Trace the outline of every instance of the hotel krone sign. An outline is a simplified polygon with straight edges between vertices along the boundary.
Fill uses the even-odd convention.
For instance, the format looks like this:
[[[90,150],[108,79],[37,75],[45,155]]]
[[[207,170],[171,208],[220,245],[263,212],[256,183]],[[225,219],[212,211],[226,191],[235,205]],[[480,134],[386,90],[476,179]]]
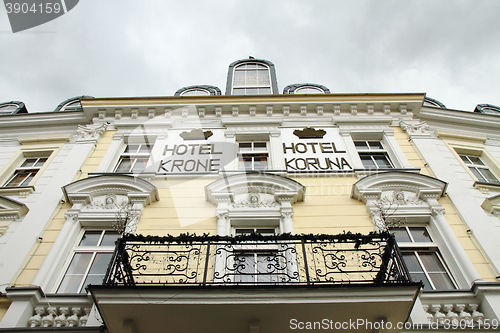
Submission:
[[[190,131],[182,130],[172,130],[162,151],[162,155],[157,170],[157,174],[196,174],[217,172],[225,168],[232,163],[237,156],[238,150],[237,144],[230,142],[226,142],[223,130],[207,130],[195,129]],[[353,170],[338,129],[330,128],[325,130],[306,128],[302,129],[282,128],[281,133],[285,169],[290,172],[328,172]],[[273,169],[281,169],[283,166],[273,166]],[[273,150],[268,152],[273,155]]]

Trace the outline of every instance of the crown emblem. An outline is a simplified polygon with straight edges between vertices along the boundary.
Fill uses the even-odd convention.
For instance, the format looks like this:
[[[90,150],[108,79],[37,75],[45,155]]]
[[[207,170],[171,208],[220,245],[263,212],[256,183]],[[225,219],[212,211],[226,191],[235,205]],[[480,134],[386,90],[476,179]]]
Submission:
[[[323,137],[326,133],[326,131],[322,129],[317,130],[309,126],[308,126],[302,130],[297,129],[292,133],[301,139],[318,138],[323,138]]]
[[[201,129],[197,128],[187,132],[188,131],[184,131],[179,135],[185,140],[206,140],[213,135],[212,131],[210,130],[204,131]]]

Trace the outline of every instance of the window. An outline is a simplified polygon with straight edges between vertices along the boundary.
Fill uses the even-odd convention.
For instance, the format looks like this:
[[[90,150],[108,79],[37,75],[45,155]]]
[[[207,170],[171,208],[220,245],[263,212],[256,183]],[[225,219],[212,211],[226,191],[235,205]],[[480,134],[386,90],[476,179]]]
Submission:
[[[241,245],[239,249],[235,249],[234,260],[234,266],[236,269],[235,282],[242,283],[278,282],[278,277],[277,270],[280,266],[280,261],[282,256],[278,256],[276,245],[263,242],[251,242],[251,244],[245,245]],[[254,233],[266,236],[271,236],[276,234],[276,228],[265,228],[260,227],[256,228],[236,228],[234,233],[236,236],[241,235],[248,235]]]
[[[180,95],[183,96],[195,96],[206,95],[210,95],[210,93],[208,90],[199,88],[194,88],[192,89],[191,89],[183,91]]]
[[[317,87],[309,86],[303,86],[305,87],[301,87],[295,90],[294,94],[324,94],[325,92],[321,89]]]
[[[85,230],[77,245],[73,251],[72,257],[68,267],[57,290],[57,293],[85,293],[85,287],[90,284],[101,284],[112,256],[115,246],[115,241],[120,237],[118,232],[106,230]]]
[[[4,105],[1,105],[0,108],[0,114],[13,114],[19,107],[18,105],[14,104],[8,104]]]
[[[28,186],[33,179],[47,160],[49,157],[28,157],[30,158],[25,158],[21,165],[16,169],[14,173],[11,177],[3,186]]]
[[[268,142],[239,142],[238,145],[239,170],[264,170],[268,169],[268,159],[269,155],[268,150]]]
[[[125,147],[124,151],[120,156],[119,160],[114,172],[134,173],[138,173],[142,172],[145,168],[148,162],[151,149],[150,145],[144,144],[130,144]]]
[[[357,150],[364,167],[367,169],[389,169],[394,167],[389,157],[387,152],[380,141],[354,141],[355,146]]]
[[[413,281],[422,281],[424,285],[423,288],[424,291],[435,290],[445,290],[456,289],[456,286],[446,265],[438,249],[426,227],[407,227],[391,228],[391,230],[394,234],[402,253],[405,262]]]
[[[257,63],[244,63],[234,68],[233,82],[232,86],[233,90],[232,94],[235,95],[272,94],[272,90],[270,72],[269,67],[263,64]]]
[[[471,155],[459,155],[462,160],[469,169],[479,181],[491,183],[499,183],[499,181],[494,175],[491,171],[489,167],[482,161],[480,157]]]

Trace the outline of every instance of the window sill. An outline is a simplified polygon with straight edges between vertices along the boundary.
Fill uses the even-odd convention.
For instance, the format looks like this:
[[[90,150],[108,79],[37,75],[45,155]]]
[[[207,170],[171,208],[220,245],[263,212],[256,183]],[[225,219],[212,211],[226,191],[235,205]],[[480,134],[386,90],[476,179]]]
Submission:
[[[500,183],[491,183],[479,181],[475,181],[477,182],[474,182],[473,187],[477,189],[483,193],[487,193],[491,190],[497,192],[499,192],[500,190]]]
[[[24,198],[35,191],[35,187],[33,186],[18,186],[20,187],[14,186],[9,186],[5,187],[0,187],[0,195],[18,195],[20,198]]]

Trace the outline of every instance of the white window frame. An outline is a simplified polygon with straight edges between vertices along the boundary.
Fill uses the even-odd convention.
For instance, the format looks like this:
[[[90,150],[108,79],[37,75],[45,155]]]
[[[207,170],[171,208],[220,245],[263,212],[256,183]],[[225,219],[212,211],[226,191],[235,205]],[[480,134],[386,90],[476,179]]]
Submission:
[[[64,292],[60,292],[59,290],[67,274],[67,272],[74,258],[77,253],[92,253],[92,257],[87,266],[78,286],[76,293],[85,293],[85,286],[84,284],[89,275],[90,270],[98,253],[109,253],[112,255],[115,249],[115,244],[108,246],[102,246],[100,245],[106,232],[118,233],[112,229],[106,228],[88,228],[82,227],[70,252],[67,257],[58,279],[55,285],[55,293],[60,294],[67,294]],[[96,231],[101,232],[97,245],[93,246],[83,246],[79,245],[83,239],[86,232],[94,232]],[[103,279],[106,272],[103,272]],[[109,264],[105,267],[107,268]]]
[[[190,89],[185,90],[179,95],[182,96],[205,96],[210,95],[210,91],[206,89],[200,88],[192,88]],[[202,92],[204,93],[199,93],[191,94],[189,94],[194,92]]]
[[[19,187],[28,186],[33,183],[36,176],[47,162],[50,156],[50,155],[43,156],[39,155],[40,156],[25,157],[20,165],[16,169],[10,178],[5,182],[4,187]],[[23,173],[27,173],[27,175],[18,185],[14,185],[8,184],[11,182],[18,176]],[[27,167],[23,165],[29,161],[27,160],[35,160],[33,166]],[[44,159],[43,163],[37,167],[37,164],[43,159]],[[24,182],[32,176],[31,180],[26,183]]]
[[[256,62],[246,62],[241,64],[234,67],[233,69],[233,73],[231,85],[231,90],[232,88],[231,94],[235,96],[235,89],[239,90],[240,89],[244,89],[245,93],[243,94],[236,94],[237,95],[247,95],[247,89],[257,89],[258,92],[255,94],[260,94],[259,89],[268,89],[270,90],[269,94],[274,94],[273,90],[271,72],[271,68],[267,65],[262,63]],[[261,70],[266,67],[269,83],[270,84],[262,85],[248,85],[246,81],[246,72],[252,70]],[[245,85],[235,85],[236,73],[238,72],[245,72]],[[261,67],[257,67],[253,69],[251,68],[246,68],[247,65],[256,65]]]
[[[261,140],[242,140],[237,142],[238,151],[237,155],[238,161],[238,170],[245,171],[245,170],[256,171],[263,171],[271,169],[271,164],[269,148],[270,142]],[[266,155],[266,163],[267,167],[262,169],[255,169],[255,160],[254,158],[260,155]],[[243,155],[248,155],[247,158],[250,157],[252,158],[252,168],[245,168],[242,162]],[[240,144],[247,144],[250,143],[251,147],[251,151],[240,151]],[[255,143],[265,143],[267,149],[263,150],[255,150]]]
[[[145,170],[143,169],[138,172],[134,172],[135,164],[140,160],[145,160],[147,165],[150,158],[152,149],[152,145],[145,144],[145,143],[138,144],[130,143],[125,144],[116,164],[113,172],[126,173],[139,173]],[[127,170],[129,171],[120,171],[118,170],[122,162],[126,159],[132,160],[131,165]],[[139,146],[134,152],[126,152],[129,146]],[[141,150],[144,146],[149,147],[148,152],[141,152]]]
[[[441,289],[437,289],[433,280],[429,274],[428,269],[422,261],[420,257],[421,253],[431,253],[435,254],[444,269],[454,288],[450,289],[443,289],[445,290],[453,290],[458,289],[458,285],[445,260],[439,249],[439,244],[434,240],[436,239],[430,227],[425,224],[410,224],[395,228],[391,228],[390,230],[394,231],[394,229],[405,229],[407,235],[410,239],[410,242],[397,242],[403,257],[405,253],[414,255],[422,271],[429,282],[430,289],[425,287],[424,291],[432,291],[437,290],[444,291]],[[411,231],[412,228],[424,228],[429,236],[430,240],[429,242],[419,242],[415,241]]]
[[[459,156],[463,164],[465,165],[478,181],[494,184],[499,184],[500,182],[498,178],[491,169],[490,167],[480,156],[472,154],[458,153]],[[486,178],[480,170],[486,170],[490,172],[493,177],[497,181],[491,181]],[[472,157],[478,158],[481,164],[477,164],[472,161],[471,158]],[[475,173],[472,169],[476,169]],[[482,179],[478,178],[481,177]],[[465,156],[465,161],[464,159]]]
[[[352,140],[355,146],[358,154],[363,164],[364,168],[369,170],[372,169],[395,169],[394,164],[391,159],[389,155],[388,150],[386,149],[382,140]],[[384,156],[389,163],[391,167],[383,167],[379,166],[374,156]],[[371,160],[375,167],[369,168],[366,167],[363,162],[362,156],[370,156]],[[356,146],[356,142],[364,142],[369,149],[360,149]],[[378,142],[382,148],[381,149],[375,148],[377,149],[371,147],[373,142]]]

